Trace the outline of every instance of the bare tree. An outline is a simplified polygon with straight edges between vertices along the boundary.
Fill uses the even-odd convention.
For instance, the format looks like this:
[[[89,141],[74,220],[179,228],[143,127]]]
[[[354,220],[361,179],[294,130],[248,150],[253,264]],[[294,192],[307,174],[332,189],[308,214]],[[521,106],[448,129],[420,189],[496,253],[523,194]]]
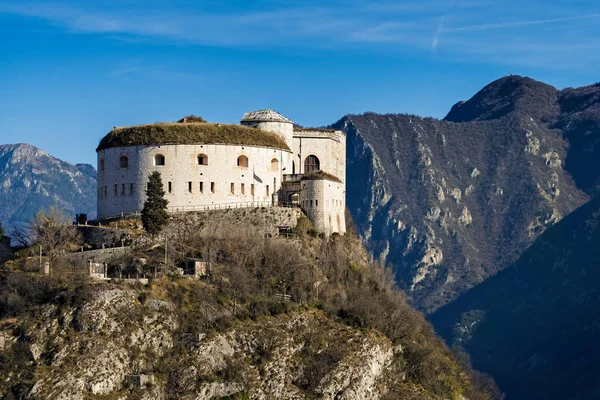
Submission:
[[[9,236],[21,247],[27,247],[32,244],[31,233],[29,228],[29,224],[15,224],[9,232]]]
[[[308,270],[308,263],[304,262],[300,253],[300,247],[290,243],[279,242],[275,243],[269,242],[264,249],[264,264],[266,277],[276,285],[276,290],[281,290],[281,294],[285,296],[288,292],[292,285],[298,283],[301,270]]]
[[[61,252],[71,250],[72,247],[81,243],[81,237],[78,231],[70,222],[66,214],[54,206],[49,209],[39,211],[29,223],[27,236],[30,244],[42,246],[43,252],[49,257],[51,262],[55,261]]]

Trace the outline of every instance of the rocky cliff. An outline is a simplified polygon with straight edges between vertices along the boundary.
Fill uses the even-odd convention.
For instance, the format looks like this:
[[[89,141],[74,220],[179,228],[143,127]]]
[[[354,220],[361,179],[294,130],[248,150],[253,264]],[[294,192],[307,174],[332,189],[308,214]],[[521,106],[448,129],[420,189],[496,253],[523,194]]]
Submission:
[[[93,218],[96,212],[96,172],[92,166],[85,164],[72,165],[53,157],[40,149],[28,144],[7,144],[0,147],[0,221],[7,227],[21,223],[28,222],[38,210],[55,206],[74,218],[76,213],[86,213]]]
[[[552,87],[528,78],[510,76],[491,83],[468,101],[456,104],[444,120],[407,115],[382,115],[371,113],[346,116],[333,126],[348,134],[348,177],[347,202],[360,235],[372,254],[394,266],[398,283],[407,293],[412,303],[424,311],[430,312],[451,301],[460,294],[515,262],[540,234],[587,201],[598,191],[599,179],[600,111],[600,85],[559,91]]]
[[[151,298],[140,304],[138,290],[116,288],[101,290],[94,299],[79,309],[58,310],[51,307],[44,309],[41,317],[27,332],[31,360],[37,364],[34,382],[29,394],[31,398],[64,399],[100,398],[107,395],[154,399],[169,397],[175,392],[183,398],[211,399],[244,394],[251,398],[303,399],[308,388],[323,398],[356,399],[379,399],[388,383],[401,381],[400,377],[394,375],[393,361],[402,356],[402,346],[395,346],[384,335],[355,330],[329,319],[320,311],[298,312],[239,324],[223,331],[206,334],[176,334],[179,323],[177,309],[171,301]],[[0,351],[9,352],[19,345],[9,323],[0,332]],[[127,387],[133,375],[154,375],[154,383],[143,388]],[[335,359],[335,366],[327,366],[327,359]]]

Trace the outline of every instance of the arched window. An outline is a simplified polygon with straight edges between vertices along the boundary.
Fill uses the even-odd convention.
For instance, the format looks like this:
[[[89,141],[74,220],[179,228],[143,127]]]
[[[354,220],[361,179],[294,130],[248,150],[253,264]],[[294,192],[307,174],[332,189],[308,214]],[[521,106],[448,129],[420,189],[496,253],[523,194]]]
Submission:
[[[157,166],[164,166],[165,164],[165,156],[161,154],[158,154],[154,156],[154,165]]]
[[[242,155],[238,157],[237,162],[237,166],[242,167],[246,167],[246,169],[249,165],[248,163],[248,159],[246,156]]]
[[[207,155],[203,154],[199,154],[197,157],[197,164],[200,165],[208,165],[208,159]]]
[[[320,170],[320,163],[319,159],[315,156],[314,155],[310,155],[305,159],[304,168],[304,173],[307,173],[315,171]]]
[[[124,156],[121,156],[119,162],[120,169],[121,168],[127,168],[128,166],[128,157]]]
[[[279,171],[279,161],[275,158],[271,160],[271,170],[274,171]]]
[[[99,169],[100,171],[104,171],[105,167],[105,163],[104,159],[101,159],[99,163]]]

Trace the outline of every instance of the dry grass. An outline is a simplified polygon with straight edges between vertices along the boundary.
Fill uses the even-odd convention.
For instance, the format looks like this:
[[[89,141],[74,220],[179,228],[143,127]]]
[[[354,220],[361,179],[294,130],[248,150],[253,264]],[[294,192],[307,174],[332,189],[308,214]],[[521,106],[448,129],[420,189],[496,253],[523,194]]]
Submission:
[[[115,128],[104,137],[98,146],[97,151],[109,148],[140,145],[169,144],[225,144],[257,146],[289,150],[288,145],[276,134],[257,129],[236,125],[218,124],[191,122],[183,123],[159,123],[127,127]]]
[[[294,132],[322,132],[333,133],[337,132],[337,130],[328,128],[317,128],[305,127],[298,125],[294,125],[293,130],[294,128]]]
[[[321,170],[317,170],[319,171],[315,171],[304,174],[303,175],[301,179],[304,180],[328,180],[340,183],[342,183],[342,181],[337,177],[329,173],[325,172]]]

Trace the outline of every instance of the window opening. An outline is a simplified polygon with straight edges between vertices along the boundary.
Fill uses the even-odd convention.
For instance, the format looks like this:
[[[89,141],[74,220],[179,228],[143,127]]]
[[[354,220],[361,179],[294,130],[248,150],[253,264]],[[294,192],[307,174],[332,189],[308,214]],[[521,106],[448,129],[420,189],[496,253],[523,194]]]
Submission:
[[[310,155],[305,159],[304,172],[305,173],[307,173],[320,170],[320,163],[319,159],[315,156],[314,155]]]
[[[237,166],[241,167],[245,167],[247,168],[249,164],[248,159],[248,157],[242,155],[238,157],[237,162]]]
[[[161,154],[157,154],[154,158],[154,165],[157,166],[164,166],[165,164],[165,156]]]

